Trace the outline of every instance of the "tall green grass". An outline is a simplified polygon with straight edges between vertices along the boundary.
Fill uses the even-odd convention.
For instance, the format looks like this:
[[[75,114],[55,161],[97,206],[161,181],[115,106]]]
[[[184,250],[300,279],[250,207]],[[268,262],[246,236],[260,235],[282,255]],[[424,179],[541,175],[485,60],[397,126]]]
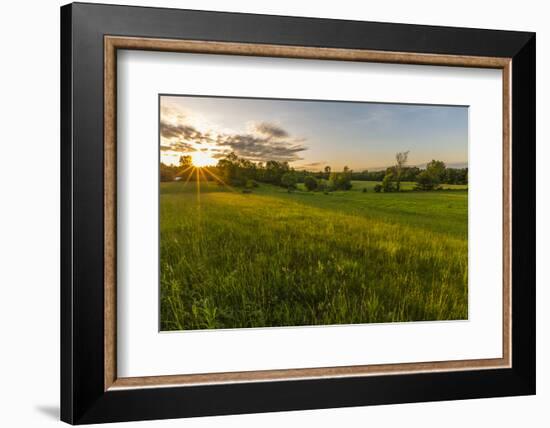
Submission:
[[[350,192],[314,193],[300,191],[289,193],[278,187],[262,185],[250,194],[243,194],[215,184],[202,182],[199,195],[194,183],[161,183],[160,211],[161,330],[173,330],[366,323],[403,321],[467,319],[467,191],[405,192],[390,194],[363,192],[358,182]]]

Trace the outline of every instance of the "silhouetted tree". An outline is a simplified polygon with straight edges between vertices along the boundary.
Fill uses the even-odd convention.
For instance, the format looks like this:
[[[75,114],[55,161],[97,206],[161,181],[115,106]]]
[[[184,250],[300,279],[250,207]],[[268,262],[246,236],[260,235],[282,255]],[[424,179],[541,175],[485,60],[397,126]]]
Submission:
[[[292,172],[285,172],[281,178],[281,184],[286,187],[289,192],[290,192],[296,188],[297,181],[296,178],[295,174]]]
[[[400,185],[402,177],[403,170],[407,162],[408,158],[409,151],[404,151],[406,152],[400,152],[396,153],[395,157],[396,161],[395,168],[395,181],[396,191],[400,192]]]
[[[396,191],[396,188],[394,184],[394,173],[390,171],[386,173],[382,182],[382,190],[387,193]]]
[[[331,172],[329,180],[329,187],[333,190],[347,190],[351,189],[352,185],[351,180],[352,176],[352,172],[346,165],[342,172]]]
[[[426,191],[433,190],[439,186],[439,180],[436,174],[435,175],[433,171],[425,170],[418,174],[416,180],[417,180],[416,189]]]
[[[161,162],[160,165],[160,181],[165,182],[174,181],[178,172],[179,168],[178,166],[172,165],[167,165]]]
[[[311,191],[316,190],[318,186],[318,182],[316,178],[311,175],[307,175],[304,179],[304,184],[307,190]]]
[[[442,161],[437,160],[433,160],[427,164],[426,169],[428,171],[432,174],[436,176],[439,181],[439,182],[443,182],[445,175],[446,166],[444,162]]]

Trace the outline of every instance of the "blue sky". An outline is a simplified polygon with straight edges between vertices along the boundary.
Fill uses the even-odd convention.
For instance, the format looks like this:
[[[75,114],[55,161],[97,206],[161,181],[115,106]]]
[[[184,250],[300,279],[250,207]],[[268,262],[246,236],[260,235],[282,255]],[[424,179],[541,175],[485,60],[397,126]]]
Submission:
[[[166,163],[175,163],[181,154],[190,154],[198,163],[215,165],[218,159],[230,151],[256,162],[270,160],[288,161],[292,167],[318,170],[329,164],[333,170],[341,170],[345,165],[354,170],[375,169],[392,165],[396,152],[409,151],[409,165],[421,165],[433,159],[442,160],[449,165],[466,165],[468,157],[468,108],[463,106],[437,106],[355,102],[284,100],[182,96],[161,96],[161,160]]]

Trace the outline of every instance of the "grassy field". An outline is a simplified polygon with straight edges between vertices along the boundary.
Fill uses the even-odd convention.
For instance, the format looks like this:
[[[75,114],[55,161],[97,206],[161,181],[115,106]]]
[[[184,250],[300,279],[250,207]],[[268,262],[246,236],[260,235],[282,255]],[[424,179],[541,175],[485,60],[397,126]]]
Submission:
[[[424,320],[467,319],[467,186],[445,186],[450,189],[428,192],[374,193],[374,182],[353,182],[353,190],[328,193],[299,191],[290,193],[279,187],[261,185],[249,195],[212,183],[201,182],[199,193],[195,182],[181,183],[160,183],[160,214],[161,330],[342,324]],[[413,183],[403,183],[403,190],[412,189]]]

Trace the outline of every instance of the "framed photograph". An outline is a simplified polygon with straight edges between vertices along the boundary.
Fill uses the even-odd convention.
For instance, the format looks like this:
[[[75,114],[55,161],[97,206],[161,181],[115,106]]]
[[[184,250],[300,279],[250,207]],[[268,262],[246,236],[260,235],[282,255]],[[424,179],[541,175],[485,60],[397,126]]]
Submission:
[[[535,394],[535,37],[533,33],[76,3],[61,7],[61,153],[62,157],[61,418],[75,424]]]

